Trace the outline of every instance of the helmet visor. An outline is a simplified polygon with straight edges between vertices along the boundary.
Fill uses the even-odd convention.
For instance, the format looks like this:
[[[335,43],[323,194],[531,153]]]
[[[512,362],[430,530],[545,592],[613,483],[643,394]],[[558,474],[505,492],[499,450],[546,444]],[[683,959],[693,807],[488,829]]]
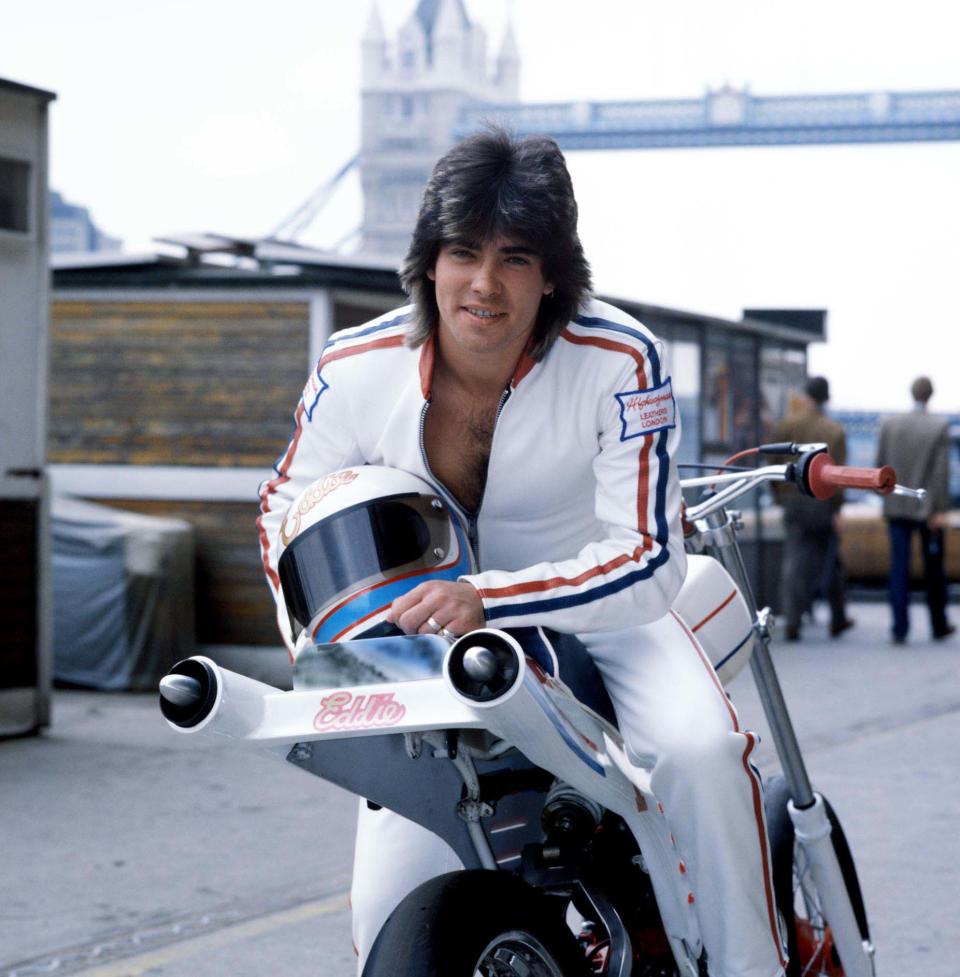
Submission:
[[[287,547],[279,560],[279,577],[295,639],[322,611],[336,604],[338,598],[389,581],[405,574],[435,567],[442,563],[455,543],[449,514],[438,498],[411,493],[372,500],[335,513],[306,530]]]

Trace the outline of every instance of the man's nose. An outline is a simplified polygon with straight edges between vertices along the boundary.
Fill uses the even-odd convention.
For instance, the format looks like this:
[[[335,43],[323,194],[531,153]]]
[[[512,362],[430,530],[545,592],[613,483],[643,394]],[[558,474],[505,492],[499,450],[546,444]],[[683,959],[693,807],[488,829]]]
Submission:
[[[471,284],[472,291],[479,296],[487,297],[497,295],[500,290],[500,282],[496,271],[496,267],[493,263],[485,262],[478,267]]]

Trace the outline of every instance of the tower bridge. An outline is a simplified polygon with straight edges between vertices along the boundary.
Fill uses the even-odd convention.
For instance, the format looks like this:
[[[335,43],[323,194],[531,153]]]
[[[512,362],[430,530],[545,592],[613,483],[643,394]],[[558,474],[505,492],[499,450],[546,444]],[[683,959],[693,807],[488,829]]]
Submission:
[[[727,87],[695,99],[496,105],[464,104],[453,132],[454,140],[476,130],[486,119],[495,120],[517,134],[550,133],[564,149],[635,149],[737,146],[782,146],[814,144],[960,140],[960,91],[875,92],[813,95],[759,96]]]
[[[467,13],[463,0],[421,0],[392,41],[386,35],[375,0],[362,42],[362,131],[360,151],[274,231],[272,237],[294,239],[311,223],[346,174],[358,167],[364,196],[360,251],[396,259],[405,252],[423,190],[435,162],[455,141],[490,120],[518,134],[551,134],[565,150],[644,149],[908,142],[960,140],[960,90],[761,96],[728,87],[706,92],[701,98],[525,104],[519,101],[520,54],[509,23],[493,60],[488,59],[486,32]]]

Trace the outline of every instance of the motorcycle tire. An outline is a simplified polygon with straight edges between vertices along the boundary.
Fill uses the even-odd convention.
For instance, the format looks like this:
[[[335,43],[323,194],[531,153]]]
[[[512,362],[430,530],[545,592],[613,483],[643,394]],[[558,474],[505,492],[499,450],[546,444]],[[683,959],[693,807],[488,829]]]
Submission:
[[[787,809],[790,792],[784,778],[776,777],[764,788],[764,802],[767,821],[776,903],[785,930],[789,961],[786,977],[843,977],[844,971],[835,950],[829,926],[823,918],[815,888],[807,870],[805,855],[794,838],[794,828]],[[831,837],[862,940],[869,940],[869,930],[864,903],[854,861],[840,822],[828,801],[823,798],[831,828]]]
[[[562,907],[552,905],[549,899],[517,877],[500,871],[470,870],[444,874],[419,885],[395,909],[382,927],[363,969],[363,977],[585,977],[588,972],[583,954],[564,920]]]

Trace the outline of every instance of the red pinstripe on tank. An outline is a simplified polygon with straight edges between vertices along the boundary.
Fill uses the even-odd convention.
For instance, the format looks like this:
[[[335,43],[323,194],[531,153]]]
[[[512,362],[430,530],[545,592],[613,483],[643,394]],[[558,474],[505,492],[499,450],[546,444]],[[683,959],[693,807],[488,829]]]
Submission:
[[[733,600],[737,593],[736,588],[725,600],[691,629],[694,634],[722,610]]]

